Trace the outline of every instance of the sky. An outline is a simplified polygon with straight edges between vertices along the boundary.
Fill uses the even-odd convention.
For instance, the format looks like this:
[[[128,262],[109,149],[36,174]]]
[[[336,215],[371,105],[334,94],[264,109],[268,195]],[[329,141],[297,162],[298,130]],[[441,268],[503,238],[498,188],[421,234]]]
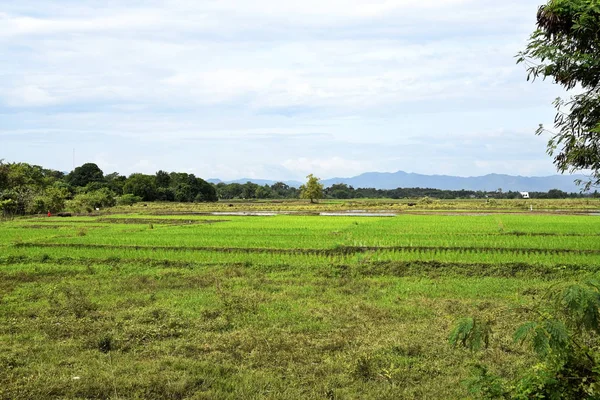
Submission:
[[[492,173],[533,176],[551,175],[557,173],[545,149],[549,137],[534,135],[540,122],[551,127],[554,115],[552,100],[566,94],[550,82],[527,82],[525,66],[515,64],[515,55],[524,48],[535,27],[535,13],[542,0],[344,0],[304,0],[296,3],[277,0],[24,0],[0,2],[0,159],[11,162],[27,162],[67,172],[86,162],[96,162],[105,173],[151,173],[162,170],[193,173],[204,178],[235,179],[239,178],[302,179],[311,172],[322,178],[348,177],[371,171],[476,176]]]

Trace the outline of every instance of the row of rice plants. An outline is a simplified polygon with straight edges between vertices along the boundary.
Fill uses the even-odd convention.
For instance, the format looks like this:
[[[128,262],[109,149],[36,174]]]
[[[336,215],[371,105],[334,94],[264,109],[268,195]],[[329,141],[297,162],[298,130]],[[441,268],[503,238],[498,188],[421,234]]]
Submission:
[[[441,234],[446,233],[453,234],[471,234],[475,233],[500,234],[513,232],[530,233],[575,234],[600,234],[600,225],[597,217],[577,215],[568,215],[504,214],[501,215],[403,215],[387,219],[381,219],[375,224],[361,225],[361,230],[368,230],[375,234],[385,231],[397,231],[407,233],[416,232],[420,233]]]
[[[489,235],[459,235],[416,232],[407,233],[393,230],[375,232],[371,230],[361,231],[360,224],[357,228],[349,227],[335,231],[304,228],[274,228],[257,226],[251,228],[246,225],[224,223],[215,224],[183,225],[155,227],[151,225],[121,225],[92,229],[84,234],[81,227],[44,232],[25,230],[14,231],[8,241],[21,237],[22,242],[47,238],[47,243],[68,243],[139,246],[215,247],[238,248],[285,248],[318,249],[345,246],[374,247],[459,247],[541,249],[557,249],[600,250],[600,239],[596,236],[522,236],[493,234]]]
[[[544,230],[552,229],[558,222],[571,228],[563,235],[547,236],[507,235],[493,231],[498,223],[494,218],[476,217],[410,216],[406,218],[372,218],[279,216],[266,218],[254,217],[234,217],[229,221],[212,224],[154,226],[147,224],[99,224],[92,218],[79,223],[52,226],[52,229],[40,229],[29,220],[0,224],[0,245],[27,243],[47,243],[93,245],[183,247],[310,249],[323,249],[344,246],[393,247],[483,248],[491,250],[495,248],[600,250],[600,240],[595,236],[569,236],[595,233],[595,217],[535,216],[521,217],[509,216],[508,222],[521,230],[525,220],[544,222]],[[27,226],[34,229],[23,229]]]
[[[514,252],[501,252],[485,250],[446,250],[442,249],[384,250],[345,254],[283,253],[270,252],[252,253],[237,251],[226,252],[218,251],[193,251],[187,250],[175,251],[166,249],[100,248],[89,247],[73,248],[41,247],[5,247],[2,252],[4,260],[19,258],[44,260],[48,259],[55,260],[67,257],[110,263],[125,260],[134,260],[178,261],[193,264],[251,264],[272,266],[285,265],[315,268],[331,265],[359,265],[386,262],[395,262],[430,261],[459,264],[489,264],[518,263],[553,266],[560,265],[575,265],[600,266],[600,254],[561,254]]]
[[[351,227],[367,234],[393,230],[406,233],[415,232],[464,234],[477,233],[508,233],[512,232],[531,233],[561,233],[600,234],[597,218],[586,216],[562,215],[514,215],[400,215],[394,218],[377,218],[298,216],[250,217],[228,216],[228,226],[222,229],[262,229],[307,229],[313,231],[333,231]],[[65,219],[57,218],[35,218],[15,221],[13,225],[33,223],[62,223],[99,222],[114,219],[148,219],[146,214],[121,214],[102,217],[77,217]],[[212,220],[223,220],[223,216],[153,216],[151,218],[187,221]]]

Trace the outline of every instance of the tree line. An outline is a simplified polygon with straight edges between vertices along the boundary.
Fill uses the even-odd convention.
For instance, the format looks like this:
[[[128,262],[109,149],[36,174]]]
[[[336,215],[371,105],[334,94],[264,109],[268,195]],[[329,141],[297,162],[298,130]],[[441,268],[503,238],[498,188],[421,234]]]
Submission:
[[[153,175],[137,173],[125,176],[115,172],[106,175],[95,163],[86,163],[67,173],[25,163],[6,163],[0,159],[0,211],[5,215],[20,215],[62,211],[68,209],[77,212],[82,212],[119,205],[131,205],[139,201],[190,202],[214,202],[220,200],[249,199],[289,199],[306,198],[312,201],[320,199],[353,199],[368,198],[407,199],[428,197],[438,199],[482,199],[486,198],[511,199],[522,197],[518,192],[496,190],[492,192],[461,190],[446,190],[423,188],[400,188],[389,190],[369,188],[357,188],[344,184],[336,184],[324,189],[316,177],[309,175],[307,184],[298,189],[280,181],[271,185],[259,185],[251,182],[243,183],[224,183],[212,184],[192,174],[177,172],[158,171]],[[548,192],[530,192],[531,198],[578,198],[586,195],[553,189]]]
[[[455,190],[445,190],[429,188],[401,188],[391,189],[357,188],[347,184],[339,183],[322,189],[322,195],[317,195],[317,199],[321,198],[330,199],[358,199],[362,198],[379,199],[413,199],[427,197],[437,199],[484,199],[488,198],[501,199],[517,199],[522,198],[520,192],[499,190],[493,191]],[[293,199],[301,197],[302,190],[280,182],[270,185],[259,185],[251,182],[243,183],[233,183],[227,184],[222,182],[215,185],[219,199]],[[598,193],[590,194],[570,193],[557,189],[553,189],[546,192],[529,192],[530,198],[537,199],[562,199],[573,198],[598,197]]]
[[[126,177],[115,172],[106,175],[95,163],[86,163],[67,174],[62,172],[26,163],[6,163],[0,159],[0,209],[3,214],[18,215],[42,213],[50,212],[54,213],[69,209],[76,212],[91,211],[97,208],[111,207],[117,205],[131,205],[140,201],[213,202],[219,200],[214,186],[202,179],[187,173],[159,171],[153,175],[135,173]]]

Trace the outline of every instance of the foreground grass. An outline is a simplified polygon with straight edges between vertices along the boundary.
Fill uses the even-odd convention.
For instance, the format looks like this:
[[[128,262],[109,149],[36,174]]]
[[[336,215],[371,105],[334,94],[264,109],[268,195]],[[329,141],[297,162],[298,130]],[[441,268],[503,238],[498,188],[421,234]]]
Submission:
[[[106,217],[23,219],[0,224],[0,399],[60,398],[275,399],[454,399],[468,396],[463,382],[474,363],[485,360],[498,375],[513,377],[532,361],[528,350],[511,342],[512,327],[529,317],[529,307],[555,283],[598,277],[600,269],[597,216],[413,216],[365,219],[287,216],[226,218],[189,216],[114,215],[115,222]],[[481,315],[496,321],[496,347],[477,354],[448,346],[447,337],[451,326],[464,315]],[[407,244],[408,248],[390,249],[385,246]],[[375,248],[348,248],[358,243]]]
[[[446,342],[449,326],[460,316],[477,312],[495,312],[529,303],[532,294],[540,293],[551,284],[548,280],[451,276],[437,277],[349,276],[339,269],[296,270],[272,270],[250,266],[179,268],[93,264],[68,266],[59,263],[21,264],[2,274],[0,346],[1,398],[290,398],[457,398],[465,394],[459,382],[467,376],[473,355],[449,347]],[[524,352],[507,341],[505,350],[491,350],[477,357],[491,358],[502,373],[512,375],[527,361]]]

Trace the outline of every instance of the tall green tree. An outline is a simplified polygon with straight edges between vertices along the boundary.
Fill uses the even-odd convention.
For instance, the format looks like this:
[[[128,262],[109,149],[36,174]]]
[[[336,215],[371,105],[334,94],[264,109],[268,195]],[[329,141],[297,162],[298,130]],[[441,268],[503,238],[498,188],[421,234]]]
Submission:
[[[537,16],[537,28],[531,36],[526,49],[518,55],[518,62],[527,65],[528,79],[549,78],[569,91],[576,88],[578,93],[567,100],[558,99],[553,103],[557,111],[554,122],[554,131],[548,143],[548,153],[554,157],[554,162],[560,172],[572,172],[582,170],[591,170],[591,175],[587,181],[581,182],[586,190],[593,186],[600,185],[600,0],[552,0],[540,7]],[[546,130],[541,124],[537,134],[542,134]]]
[[[242,185],[242,193],[241,195],[243,199],[249,199],[256,198],[256,191],[259,187],[260,186],[256,184],[249,181]]]
[[[333,184],[330,188],[325,189],[325,193],[328,197],[332,197],[338,199],[348,199],[353,197],[354,188],[343,183]]]
[[[123,187],[123,194],[131,194],[139,197],[145,201],[154,201],[156,198],[156,189],[155,176],[151,175],[147,175],[139,173],[134,173],[129,176],[126,182]]]
[[[3,214],[24,214],[29,213],[44,212],[50,209],[55,210],[59,210],[63,207],[65,198],[68,194],[66,190],[52,190],[53,186],[57,189],[61,186],[62,182],[63,174],[57,171],[46,169],[40,166],[23,163],[5,163],[0,160],[0,201],[4,201]]]
[[[272,191],[270,187],[269,186],[265,184],[264,186],[260,186],[256,188],[255,197],[258,199],[267,199],[272,197]]]
[[[180,173],[173,172],[169,175],[170,179],[170,187],[173,191],[175,201],[186,202],[210,202],[218,200],[216,189],[212,185],[200,178],[197,178],[194,174]]]
[[[155,174],[156,186],[159,188],[168,188],[170,184],[171,179],[169,173],[166,172],[162,170],[160,170]]]
[[[116,172],[114,172],[105,176],[106,186],[117,195],[123,195],[123,188],[126,182],[127,178],[123,176]]]
[[[66,178],[68,183],[73,186],[82,187],[86,186],[90,183],[95,182],[104,182],[104,175],[102,170],[94,163],[87,163],[75,168],[72,172],[68,174]]]
[[[9,166],[6,162],[5,164],[3,159],[0,159],[0,190],[2,190],[8,187],[8,182]]]
[[[315,177],[312,173],[307,176],[307,183],[300,187],[300,197],[304,199],[310,199],[310,203],[314,203],[318,200],[323,198],[323,184],[320,183],[320,178]]]

